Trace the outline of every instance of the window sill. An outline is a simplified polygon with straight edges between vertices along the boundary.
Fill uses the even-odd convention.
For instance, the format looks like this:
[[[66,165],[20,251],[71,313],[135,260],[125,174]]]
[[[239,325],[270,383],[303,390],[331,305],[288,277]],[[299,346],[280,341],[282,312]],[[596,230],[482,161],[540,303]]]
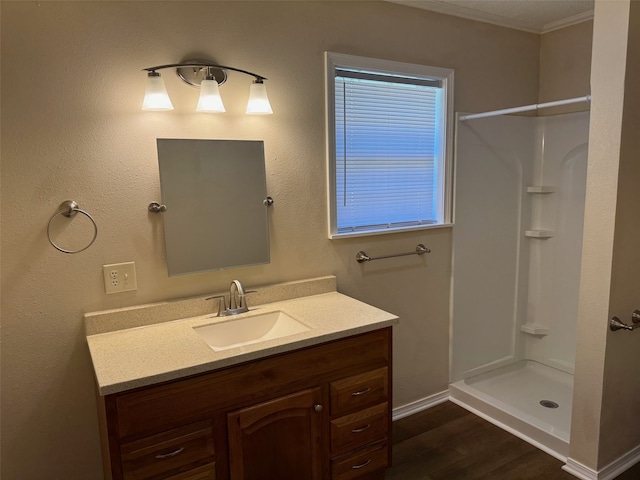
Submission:
[[[427,230],[439,228],[449,228],[453,227],[453,223],[441,223],[443,224],[438,224],[415,226],[387,229],[371,230],[355,232],[337,233],[330,233],[328,238],[333,240],[346,238],[370,236],[387,234],[400,233],[421,230]]]

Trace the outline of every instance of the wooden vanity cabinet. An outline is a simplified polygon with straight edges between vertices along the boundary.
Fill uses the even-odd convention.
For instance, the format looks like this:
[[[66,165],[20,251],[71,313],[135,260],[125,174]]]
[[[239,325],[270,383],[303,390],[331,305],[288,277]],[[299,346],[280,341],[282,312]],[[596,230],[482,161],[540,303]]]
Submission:
[[[391,399],[391,326],[370,332],[257,360],[195,376],[98,398],[105,478],[147,480],[347,480],[384,479],[384,469],[390,465]]]

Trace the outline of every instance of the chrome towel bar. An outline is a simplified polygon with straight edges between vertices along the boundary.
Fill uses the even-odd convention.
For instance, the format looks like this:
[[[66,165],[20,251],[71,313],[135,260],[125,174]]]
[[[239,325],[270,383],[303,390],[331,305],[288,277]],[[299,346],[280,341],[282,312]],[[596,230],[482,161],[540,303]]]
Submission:
[[[429,253],[432,251],[422,244],[417,244],[415,251],[411,252],[402,253],[387,255],[386,256],[372,257],[368,255],[363,251],[359,251],[356,255],[356,261],[359,263],[382,259],[397,257],[412,255],[421,255],[425,253]]]
[[[610,329],[611,331],[624,330],[634,331],[636,328],[640,328],[640,310],[637,309],[632,312],[632,325],[627,324],[623,322],[617,317],[612,317],[609,322]]]

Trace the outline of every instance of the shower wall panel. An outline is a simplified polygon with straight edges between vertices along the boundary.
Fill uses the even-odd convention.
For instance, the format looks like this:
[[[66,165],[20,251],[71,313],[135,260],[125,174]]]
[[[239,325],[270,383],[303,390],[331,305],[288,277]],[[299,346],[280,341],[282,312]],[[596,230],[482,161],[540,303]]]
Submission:
[[[542,154],[534,163],[534,184],[554,187],[555,193],[530,194],[533,227],[553,231],[553,237],[546,239],[529,238],[530,253],[528,305],[526,319],[527,324],[543,326],[548,329],[548,334],[539,336],[522,333],[525,340],[524,357],[573,373],[576,339],[577,317],[587,163],[587,151],[589,120],[589,112],[537,118],[537,128],[538,149]]]
[[[522,337],[518,335],[520,324],[525,314],[526,301],[518,301],[526,297],[528,272],[528,248],[524,250],[523,225],[529,224],[530,216],[524,185],[530,184],[533,177],[532,166],[536,148],[534,117],[493,117],[465,122],[458,122],[456,145],[456,164],[455,209],[451,348],[451,380],[455,381],[511,362],[522,357]]]

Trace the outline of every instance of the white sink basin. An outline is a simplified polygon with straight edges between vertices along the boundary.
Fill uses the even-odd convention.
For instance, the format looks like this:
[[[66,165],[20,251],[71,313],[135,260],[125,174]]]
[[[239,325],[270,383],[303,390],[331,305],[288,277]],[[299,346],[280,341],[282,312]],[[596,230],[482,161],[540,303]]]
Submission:
[[[206,341],[209,346],[215,351],[220,351],[239,346],[252,344],[264,341],[288,336],[307,331],[308,327],[280,310],[266,313],[244,316],[240,318],[232,318],[221,322],[198,327],[194,327],[195,332]]]

